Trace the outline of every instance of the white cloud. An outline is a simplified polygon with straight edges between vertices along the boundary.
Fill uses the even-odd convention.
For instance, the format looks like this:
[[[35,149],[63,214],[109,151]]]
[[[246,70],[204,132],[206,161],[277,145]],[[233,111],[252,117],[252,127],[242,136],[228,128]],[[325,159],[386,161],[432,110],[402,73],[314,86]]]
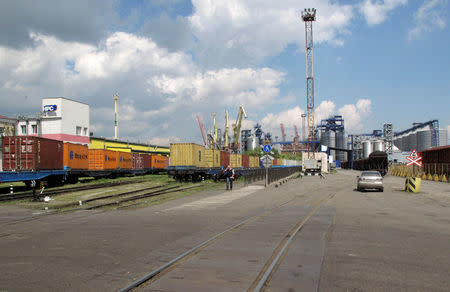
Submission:
[[[330,117],[334,114],[336,106],[334,102],[324,100],[326,101],[322,101],[320,105],[316,108],[315,113],[315,122],[316,124],[320,124],[322,119],[326,119]]]
[[[126,139],[133,140],[148,141],[149,137],[170,137],[167,133],[180,137],[194,136],[198,131],[194,119],[196,114],[207,116],[214,111],[222,111],[226,108],[232,109],[242,104],[251,113],[277,102],[280,84],[284,81],[285,73],[268,68],[225,68],[214,70],[203,71],[193,62],[191,56],[182,52],[172,52],[160,47],[151,39],[117,31],[96,46],[74,42],[65,42],[50,36],[35,34],[30,35],[35,42],[33,47],[22,49],[12,49],[0,46],[0,55],[9,56],[0,62],[0,94],[3,114],[28,113],[40,110],[40,98],[50,96],[64,96],[82,101],[91,105],[91,121],[95,135],[112,136],[113,107],[112,94],[117,91],[120,97],[119,104],[119,135]],[[28,102],[21,102],[28,95]]]
[[[277,136],[281,137],[280,123],[284,123],[288,138],[292,137],[294,134],[293,124],[297,125],[300,136],[302,127],[301,120],[301,114],[306,112],[299,107],[295,107],[286,111],[281,112],[277,114],[272,113],[268,113],[261,121],[264,130],[272,133],[273,137]],[[337,110],[337,113],[343,116],[346,131],[352,133],[363,130],[365,118],[369,116],[371,112],[371,100],[367,99],[360,99],[354,104],[348,104],[341,107]],[[325,100],[320,103],[315,112],[315,124],[319,125],[322,119],[326,119],[336,114],[336,109],[336,105],[333,101]]]
[[[398,7],[402,6],[407,4],[407,0],[365,0],[360,6],[360,11],[365,18],[368,25],[373,26],[384,22],[389,15],[389,13]]]
[[[271,132],[273,137],[279,136],[281,140],[281,133],[280,124],[283,123],[285,128],[288,141],[294,134],[294,130],[293,126],[296,125],[299,131],[301,131],[301,114],[306,112],[304,110],[297,106],[293,108],[282,112],[278,114],[269,113],[264,117],[262,118],[261,122],[263,130],[267,132]]]
[[[417,10],[414,15],[414,20],[415,26],[409,31],[408,35],[409,39],[414,39],[419,37],[422,33],[434,31],[432,30],[437,29],[444,29],[446,25],[446,20],[444,15],[448,1],[446,0],[425,0],[423,4]]]
[[[301,12],[304,8],[313,7],[317,9],[317,19],[314,25],[314,41],[318,43],[327,42],[338,45],[343,45],[343,36],[349,33],[350,22],[353,16],[353,8],[349,5],[341,5],[333,1],[324,0],[316,1],[281,0],[277,1],[267,0],[255,1],[235,0],[223,1],[193,0],[194,12],[189,18],[193,33],[198,40],[196,52],[201,63],[206,65],[215,66],[226,64],[256,64],[267,56],[278,55],[288,44],[295,43],[299,48],[304,48],[304,24],[301,19]]]
[[[364,125],[363,123],[365,119],[371,114],[371,100],[367,99],[359,99],[356,104],[349,104],[345,105],[338,110],[338,113],[343,116],[345,123],[345,127],[346,131],[350,133],[354,133],[363,130]]]

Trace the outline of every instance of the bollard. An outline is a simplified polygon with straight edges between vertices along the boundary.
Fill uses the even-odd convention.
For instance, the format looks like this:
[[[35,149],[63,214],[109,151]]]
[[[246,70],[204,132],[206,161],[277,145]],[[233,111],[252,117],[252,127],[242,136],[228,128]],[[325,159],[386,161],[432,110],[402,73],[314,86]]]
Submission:
[[[13,195],[13,184],[10,184],[10,194]]]
[[[405,191],[408,192],[415,193],[419,193],[421,188],[421,178],[417,177],[407,177],[405,181]]]

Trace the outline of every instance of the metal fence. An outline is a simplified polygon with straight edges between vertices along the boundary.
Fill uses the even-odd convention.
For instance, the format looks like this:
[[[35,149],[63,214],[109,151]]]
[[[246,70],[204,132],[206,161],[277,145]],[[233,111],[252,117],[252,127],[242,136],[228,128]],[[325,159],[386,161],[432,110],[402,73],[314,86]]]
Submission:
[[[269,168],[268,171],[268,184],[279,180],[287,177],[297,172],[299,172],[301,171],[301,167],[288,167],[284,168]]]
[[[267,168],[267,184],[270,184],[274,182],[287,177],[297,172],[301,172],[301,166],[297,167]],[[266,169],[258,169],[251,171],[242,174],[246,185],[253,182],[264,180],[266,179]]]

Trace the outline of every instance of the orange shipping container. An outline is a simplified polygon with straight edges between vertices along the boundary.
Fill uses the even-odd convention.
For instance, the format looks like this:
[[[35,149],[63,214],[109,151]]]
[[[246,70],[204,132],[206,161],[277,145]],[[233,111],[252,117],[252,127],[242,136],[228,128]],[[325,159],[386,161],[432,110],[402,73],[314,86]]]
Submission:
[[[99,149],[89,149],[89,170],[98,170],[117,169],[119,165],[119,159],[118,152],[116,151],[107,150]]]
[[[72,169],[80,169],[87,170],[89,167],[89,150],[88,146],[84,145],[69,143],[63,143],[63,164],[65,169],[69,168]]]
[[[152,155],[151,162],[151,168],[154,169],[168,169],[169,162],[169,158],[165,156],[157,155]]]
[[[132,153],[123,152],[119,152],[119,162],[118,167],[121,169],[132,169],[132,163],[133,165],[132,158]]]

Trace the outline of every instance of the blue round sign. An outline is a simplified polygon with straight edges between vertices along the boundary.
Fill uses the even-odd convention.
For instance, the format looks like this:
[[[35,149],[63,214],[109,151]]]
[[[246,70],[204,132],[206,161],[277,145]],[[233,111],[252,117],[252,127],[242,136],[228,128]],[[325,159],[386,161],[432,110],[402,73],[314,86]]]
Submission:
[[[269,144],[265,144],[263,148],[263,151],[267,153],[269,153],[271,150],[271,146]]]

